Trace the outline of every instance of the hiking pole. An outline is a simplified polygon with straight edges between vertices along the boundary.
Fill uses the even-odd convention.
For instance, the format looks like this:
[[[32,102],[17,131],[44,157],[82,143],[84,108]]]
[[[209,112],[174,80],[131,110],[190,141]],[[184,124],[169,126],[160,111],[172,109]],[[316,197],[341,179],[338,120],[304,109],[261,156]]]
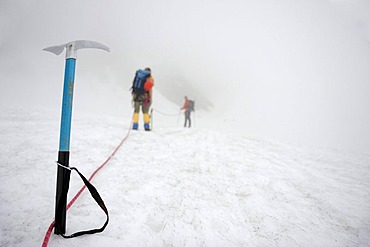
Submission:
[[[150,112],[150,116],[151,128],[149,129],[153,130],[153,108],[151,108]]]
[[[178,117],[177,128],[179,126],[181,113],[181,109],[180,108]]]
[[[69,167],[70,141],[71,120],[72,114],[73,93],[76,61],[77,57],[77,50],[85,48],[92,48],[101,49],[109,52],[109,48],[99,43],[85,40],[80,40],[76,41],[73,41],[66,44],[44,48],[43,50],[59,55],[66,49],[66,57],[64,81],[61,122],[58,158],[58,163],[65,167]],[[66,215],[67,195],[69,187],[70,173],[71,171],[60,166],[58,166],[57,174],[56,191],[55,216],[55,227],[54,234],[65,234],[66,230]]]

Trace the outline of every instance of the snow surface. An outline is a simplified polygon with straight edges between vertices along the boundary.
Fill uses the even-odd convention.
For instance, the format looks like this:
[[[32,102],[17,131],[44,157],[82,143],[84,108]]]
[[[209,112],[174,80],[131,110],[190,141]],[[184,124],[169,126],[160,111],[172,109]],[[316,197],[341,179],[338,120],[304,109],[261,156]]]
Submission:
[[[110,221],[104,233],[68,239],[52,234],[48,246],[236,246],[370,246],[370,155],[350,153],[339,150],[317,150],[281,144],[201,127],[199,120],[195,127],[190,129],[181,127],[183,120],[174,115],[170,117],[154,113],[155,126],[152,132],[138,131],[130,133],[129,137],[115,156],[92,180],[109,209]],[[0,206],[0,246],[40,246],[54,215],[55,180],[59,125],[59,113],[43,111],[9,110],[0,112]],[[71,166],[76,166],[87,177],[106,160],[128,131],[131,110],[119,117],[96,117],[92,115],[75,114],[72,125]],[[85,190],[67,213],[67,234],[82,230],[99,227],[105,222],[105,215]],[[78,175],[72,172],[69,201],[83,185]]]

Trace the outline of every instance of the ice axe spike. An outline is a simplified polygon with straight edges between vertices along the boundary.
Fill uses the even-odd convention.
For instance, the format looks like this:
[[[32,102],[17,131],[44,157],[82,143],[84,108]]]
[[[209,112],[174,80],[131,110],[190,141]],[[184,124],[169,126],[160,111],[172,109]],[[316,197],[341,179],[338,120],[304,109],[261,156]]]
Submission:
[[[55,214],[55,234],[65,234],[66,230],[66,217],[67,195],[69,187],[70,171],[62,167],[69,167],[70,141],[71,122],[72,114],[73,92],[75,76],[75,67],[77,56],[77,50],[87,48],[92,48],[101,49],[109,52],[109,48],[97,42],[85,40],[77,40],[61,45],[44,48],[43,50],[59,55],[66,49],[66,58],[63,93],[60,134],[58,158],[58,163],[62,165],[62,166],[58,166],[57,175],[56,195]]]
[[[42,50],[46,51],[59,55],[63,52],[64,48],[66,48],[66,59],[71,58],[77,59],[77,50],[82,49],[88,48],[92,48],[104,50],[108,52],[111,50],[106,46],[97,42],[86,40],[78,40],[76,41],[68,42],[68,43],[56,46],[53,46],[45,48]]]

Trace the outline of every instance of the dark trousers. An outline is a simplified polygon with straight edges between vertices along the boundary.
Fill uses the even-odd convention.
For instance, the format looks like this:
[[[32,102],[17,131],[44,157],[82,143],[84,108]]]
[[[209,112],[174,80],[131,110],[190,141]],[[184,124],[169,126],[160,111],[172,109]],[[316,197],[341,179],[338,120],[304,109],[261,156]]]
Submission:
[[[189,129],[191,126],[191,122],[190,115],[191,111],[190,110],[186,110],[185,113],[185,120],[184,127],[188,126],[187,125],[187,122],[189,122],[189,127],[188,125]]]

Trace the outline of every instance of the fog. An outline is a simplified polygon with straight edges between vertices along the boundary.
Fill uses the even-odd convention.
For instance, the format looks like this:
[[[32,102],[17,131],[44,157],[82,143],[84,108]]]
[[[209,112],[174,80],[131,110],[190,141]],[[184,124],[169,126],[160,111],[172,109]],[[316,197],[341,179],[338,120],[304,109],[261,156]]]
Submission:
[[[152,68],[157,96],[166,98],[171,103],[181,106],[184,94],[196,100],[197,115],[207,123],[203,126],[242,133],[248,136],[298,144],[341,148],[366,151],[370,143],[370,1],[322,0],[296,1],[292,0],[226,1],[222,0],[152,1],[62,1],[58,2],[1,0],[0,5],[0,70],[1,108],[29,107],[33,109],[42,108],[60,109],[61,95],[64,71],[64,56],[57,56],[41,50],[46,47],[83,39],[97,41],[111,48],[110,54],[99,50],[79,50],[77,63],[74,106],[77,111],[87,111],[98,114],[119,114],[123,111],[129,111],[129,89],[136,70],[148,66]]]

